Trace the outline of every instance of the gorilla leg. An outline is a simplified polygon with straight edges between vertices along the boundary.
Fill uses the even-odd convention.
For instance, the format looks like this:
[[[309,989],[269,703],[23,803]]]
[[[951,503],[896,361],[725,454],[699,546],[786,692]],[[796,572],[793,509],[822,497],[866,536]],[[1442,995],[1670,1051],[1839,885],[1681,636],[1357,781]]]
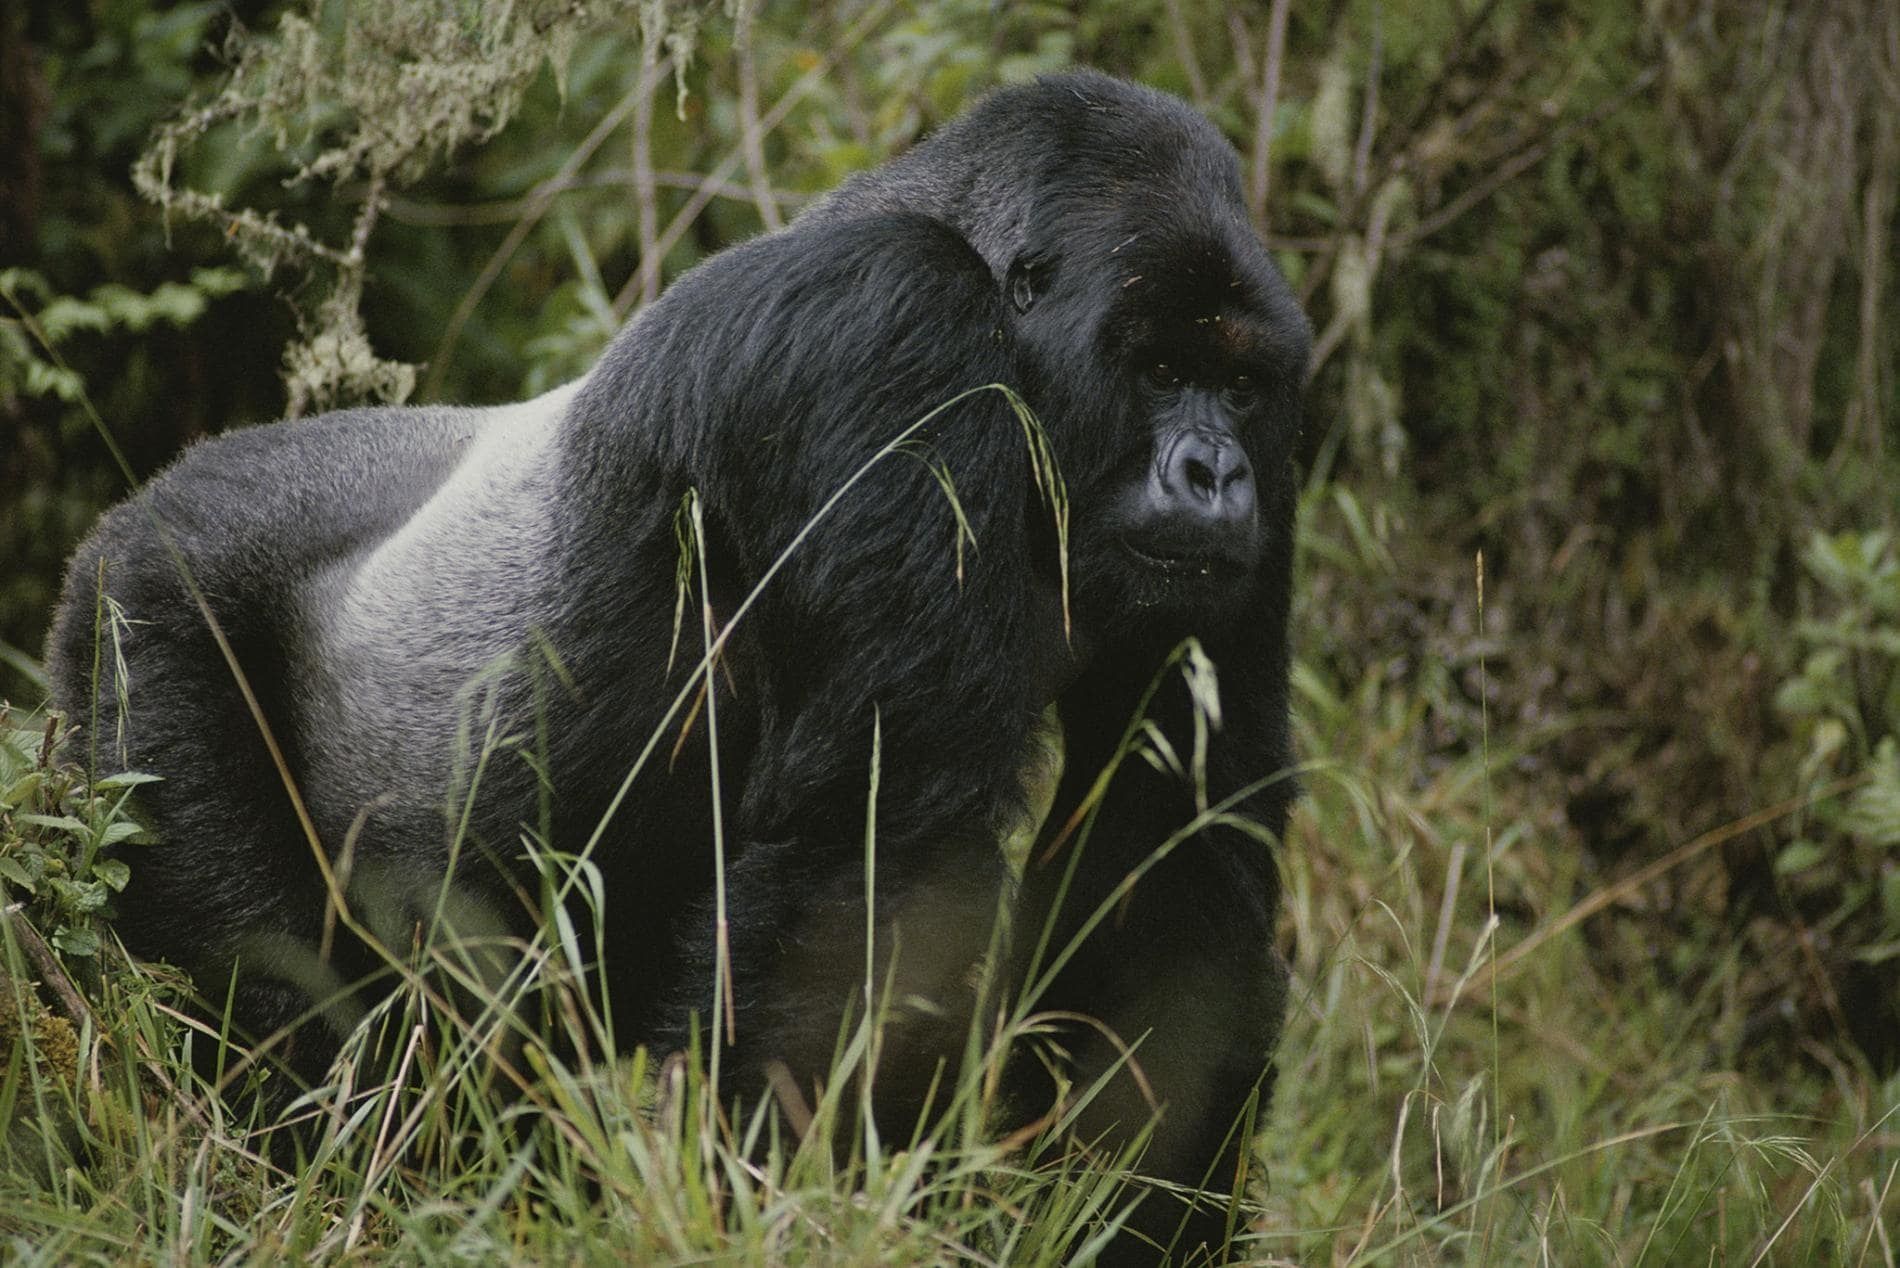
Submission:
[[[906,1141],[916,1127],[942,1115],[958,1074],[958,1063],[981,992],[985,952],[990,950],[1007,877],[989,841],[951,848],[937,840],[925,866],[907,867],[895,857],[867,861],[862,844],[831,853],[791,843],[752,843],[728,871],[727,902],[733,1009],[715,995],[714,945],[704,936],[711,912],[702,910],[674,1016],[697,1012],[707,1037],[728,1045],[726,1084],[749,1098],[765,1090],[767,1069],[778,1063],[810,1106],[840,1050],[867,1016],[874,1018],[869,1047],[844,1073],[872,1079],[872,1115],[884,1140]],[[852,1122],[848,1101],[841,1122]]]
[[[303,780],[317,840],[297,812],[279,762],[301,777],[307,728],[300,725],[297,657],[307,641],[299,613],[313,575],[392,531],[447,473],[477,418],[471,411],[358,410],[286,426],[252,429],[199,444],[131,501],[109,513],[75,558],[49,646],[56,697],[74,720],[93,729],[90,744],[102,771],[132,770],[164,776],[138,790],[138,802],[163,839],[133,855],[133,879],[114,926],[132,951],[191,969],[215,1019],[231,986],[232,1020],[250,1040],[278,1039],[272,1052],[306,1083],[323,1075],[352,1007],[300,1028],[297,1023],[378,963],[337,922],[318,860],[318,847],[340,848],[356,806],[325,804],[320,789]],[[332,497],[331,485],[348,480],[351,497]],[[259,724],[259,713],[278,747],[274,755]]]
[[[239,666],[235,674],[169,556],[104,533],[82,559],[89,590],[101,555],[106,557],[105,590],[130,618],[115,629],[109,615],[95,625],[80,618],[80,611],[107,611],[99,603],[71,604],[57,633],[63,700],[94,702],[90,718],[102,770],[163,771],[165,777],[138,790],[138,808],[166,834],[134,859],[137,902],[126,904],[114,927],[133,952],[191,968],[215,1019],[229,991],[232,1018],[246,1044],[270,1041],[267,1053],[307,1085],[322,1077],[342,1032],[325,1024],[298,1028],[313,1008],[368,969],[358,948],[345,937],[319,957],[328,897],[311,842],[245,696],[247,686],[280,742],[290,742],[282,656],[241,612],[227,611],[220,627]],[[221,1060],[204,1041],[196,1048],[205,1073]],[[130,711],[120,716],[120,669],[132,689]],[[269,884],[259,884],[258,866],[268,867]]]
[[[1099,1086],[1077,1121],[1077,1136],[1119,1148],[1154,1119],[1153,1135],[1136,1166],[1150,1175],[1217,1193],[1232,1190],[1246,1141],[1242,1119],[1251,1099],[1265,1109],[1269,1062],[1286,1004],[1286,969],[1272,941],[1278,884],[1266,841],[1198,809],[1194,789],[1178,775],[1157,771],[1137,753],[1123,755],[1085,827],[1068,832],[1117,750],[1137,707],[1122,678],[1097,679],[1091,672],[1062,701],[1067,751],[1063,778],[1046,827],[1027,865],[1017,923],[1015,981],[1044,988],[1034,1001],[1035,1011],[1093,1017],[1102,1027],[1067,1026],[1059,1037],[1079,1092],[1101,1078],[1129,1050],[1140,1079],[1121,1069]],[[1211,738],[1205,803],[1278,836],[1292,784],[1272,746],[1247,737],[1249,701],[1229,702],[1225,728]],[[1117,1262],[1153,1262],[1158,1253],[1144,1238],[1182,1258],[1221,1246],[1227,1210],[1205,1203],[1191,1214],[1167,1195],[1143,1197],[1112,1257]],[[1179,754],[1191,752],[1191,700],[1172,668],[1149,712]],[[1017,1062],[1014,1081],[1029,1110],[1039,1110],[1053,1091],[1033,1058]]]

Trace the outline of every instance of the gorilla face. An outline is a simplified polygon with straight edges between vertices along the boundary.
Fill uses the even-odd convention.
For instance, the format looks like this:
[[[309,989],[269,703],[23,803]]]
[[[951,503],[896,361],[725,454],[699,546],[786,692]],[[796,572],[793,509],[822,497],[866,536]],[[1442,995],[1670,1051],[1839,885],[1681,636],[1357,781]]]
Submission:
[[[1297,425],[1296,401],[1308,347],[1308,330],[1288,288],[1243,217],[1236,180],[1183,228],[1181,210],[1106,224],[1078,242],[1071,219],[1065,248],[1018,257],[1005,283],[1037,393],[1032,402],[1050,420],[1075,507],[1072,541],[1075,602],[1091,627],[1141,622],[1168,636],[1244,603],[1271,539],[1284,534],[1291,486],[1286,471]]]

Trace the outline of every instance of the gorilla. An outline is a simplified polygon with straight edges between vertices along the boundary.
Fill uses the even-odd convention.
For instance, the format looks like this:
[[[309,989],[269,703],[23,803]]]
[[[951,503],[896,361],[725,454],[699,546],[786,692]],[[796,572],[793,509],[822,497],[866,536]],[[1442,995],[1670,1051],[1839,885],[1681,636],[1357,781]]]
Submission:
[[[1288,989],[1274,937],[1277,841],[1293,798],[1287,688],[1296,427],[1311,331],[1244,212],[1235,153],[1208,122],[1170,96],[1087,71],[1000,89],[897,160],[853,178],[785,227],[705,260],[626,326],[584,379],[525,403],[487,408],[363,408],[229,433],[199,444],[103,520],[73,560],[48,651],[58,705],[90,727],[102,764],[159,775],[140,794],[158,845],[139,851],[115,926],[132,952],[184,966],[251,1036],[290,1034],[288,1066],[313,1082],[338,1050],[338,1012],[322,998],[386,963],[334,929],[338,896],[423,922],[445,886],[510,929],[526,928],[538,883],[524,841],[590,861],[601,894],[599,966],[620,1038],[678,1050],[701,1028],[722,1050],[727,1090],[761,1097],[782,1071],[809,1094],[873,972],[894,1002],[875,1073],[875,1115],[907,1130],[961,1054],[985,970],[1034,995],[1045,1043],[1011,1066],[1009,1103],[1029,1119],[1099,1079],[1074,1133],[1111,1149],[1149,1129],[1141,1173],[1183,1185],[1232,1190],[1249,1106],[1263,1103]],[[1125,1259],[1220,1248],[1228,1210],[1148,1191],[1117,1247]],[[1025,782],[1053,705],[1064,748],[1052,803],[1018,878],[998,845],[1028,815]]]

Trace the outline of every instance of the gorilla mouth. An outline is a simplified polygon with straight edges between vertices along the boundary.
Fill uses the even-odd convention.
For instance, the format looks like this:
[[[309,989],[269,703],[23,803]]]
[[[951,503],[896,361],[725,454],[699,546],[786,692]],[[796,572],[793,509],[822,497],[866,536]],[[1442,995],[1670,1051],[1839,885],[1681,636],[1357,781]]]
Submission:
[[[1160,542],[1139,543],[1124,537],[1121,543],[1125,551],[1140,564],[1163,573],[1171,579],[1190,580],[1201,578],[1211,579],[1233,575],[1244,570],[1248,562],[1231,552],[1206,550],[1206,543],[1200,543],[1200,549],[1190,549],[1183,545]]]

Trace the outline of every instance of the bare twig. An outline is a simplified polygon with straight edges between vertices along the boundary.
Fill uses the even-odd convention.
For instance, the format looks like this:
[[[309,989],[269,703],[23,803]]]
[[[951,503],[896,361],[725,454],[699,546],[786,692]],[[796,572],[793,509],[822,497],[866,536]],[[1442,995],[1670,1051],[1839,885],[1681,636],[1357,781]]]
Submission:
[[[1377,19],[1375,12],[1361,127],[1354,153],[1353,166],[1353,190],[1355,198],[1364,198],[1368,191],[1371,150],[1376,131],[1382,64],[1382,25]]]
[[[874,130],[870,109],[866,106],[859,67],[855,60],[847,58],[840,62],[838,79],[843,110],[853,140],[861,145],[868,146],[873,142]],[[825,5],[824,9],[827,43],[841,35],[841,18],[836,5]]]
[[[652,54],[650,43],[642,61],[641,80],[634,110],[631,143],[641,298],[643,305],[657,297],[661,262],[656,249],[658,215],[656,179],[652,164],[651,143],[654,97],[662,72],[662,62]]]
[[[777,230],[784,222],[772,193],[766,165],[759,116],[757,66],[754,53],[753,38],[755,24],[750,4],[741,3],[735,18],[735,48],[739,82],[738,104],[742,147],[754,203],[767,230]]]
[[[644,85],[643,76],[591,131],[553,177],[537,186],[531,197],[531,206],[492,254],[483,269],[455,309],[432,356],[423,391],[425,397],[434,397],[440,390],[447,365],[463,327],[530,232],[551,207],[560,188],[572,178],[638,106]]]
[[[377,173],[370,180],[357,216],[348,252],[347,259],[351,267],[362,268],[368,240],[376,221],[386,206],[386,180],[383,174]]]
[[[391,196],[386,199],[385,214],[391,220],[418,226],[461,226],[511,223],[530,211],[540,195],[623,188],[638,194],[640,177],[632,167],[613,167],[580,174],[564,182],[547,181],[522,197],[463,204],[434,203]],[[708,184],[703,174],[685,171],[660,169],[650,173],[654,189],[698,190]],[[713,196],[750,203],[753,192],[743,184],[728,181],[712,183]],[[812,200],[808,194],[774,189],[774,197],[784,211],[794,211]]]
[[[1894,109],[1900,110],[1900,17],[1889,8],[1882,35],[1869,41],[1870,46],[1877,45],[1884,51],[1871,59],[1876,79],[1883,94]]]
[[[1192,36],[1181,10],[1180,0],[1166,0],[1165,7],[1168,24],[1178,60],[1187,79],[1191,98],[1196,107],[1204,112],[1209,108],[1210,102],[1206,80],[1195,50]]]
[[[1436,113],[1439,102],[1449,82],[1464,69],[1471,55],[1473,37],[1488,21],[1498,6],[1498,0],[1486,0],[1458,31],[1439,72],[1416,107],[1393,136],[1400,149],[1408,147],[1412,138]]]
[[[1555,128],[1517,153],[1480,181],[1434,212],[1393,236],[1392,247],[1401,250],[1443,229],[1486,200],[1520,174],[1543,159],[1555,145],[1578,131],[1593,127],[1614,113],[1656,80],[1660,67],[1652,65],[1639,74],[1630,84],[1583,117]]]
[[[1256,118],[1249,199],[1249,209],[1257,226],[1264,228],[1266,224],[1266,208],[1270,187],[1272,129],[1276,111],[1287,24],[1290,11],[1290,0],[1274,0],[1269,14],[1265,54],[1261,69],[1261,82],[1256,100]],[[1235,10],[1230,6],[1230,22],[1244,32],[1245,27]]]
[[[1307,364],[1306,375],[1309,382],[1344,339],[1356,326],[1364,330],[1370,318],[1365,310],[1337,309],[1315,342]],[[1388,246],[1388,230],[1391,212],[1395,204],[1389,199],[1374,200],[1364,239],[1364,258],[1368,291],[1376,279]]]
[[[1229,31],[1231,52],[1234,60],[1234,75],[1242,88],[1243,95],[1251,101],[1252,87],[1258,77],[1253,51],[1253,36],[1239,6],[1229,0],[1225,14]]]
[[[1421,132],[1387,131],[1383,146],[1373,146],[1384,151],[1378,161],[1370,165],[1362,186],[1348,187],[1339,212],[1340,224],[1351,224],[1364,212],[1364,199],[1383,187],[1394,175],[1419,166],[1418,146]],[[1460,111],[1448,125],[1440,123],[1433,129],[1434,135],[1451,140],[1461,139],[1491,115],[1529,70],[1529,62],[1508,66],[1491,77],[1477,97]],[[1338,238],[1334,238],[1304,275],[1298,292],[1304,305],[1327,283],[1337,256]],[[1528,143],[1516,136],[1504,153],[1513,153]]]
[[[823,58],[807,70],[779,99],[759,122],[759,136],[769,135],[810,92],[823,82],[834,66],[889,12],[896,0],[874,0]],[[736,149],[729,152],[704,178],[701,185],[660,234],[656,249],[663,257],[684,235],[713,196],[718,184],[730,178],[742,161],[742,154]],[[614,297],[613,308],[616,313],[624,316],[631,306],[637,289],[637,276]]]
[[[0,916],[4,918],[25,954],[39,974],[42,985],[52,992],[65,1016],[76,1025],[84,1024],[90,1016],[89,1008],[49,946],[23,914],[24,903],[14,903],[0,910]]]
[[[1896,190],[1900,185],[1900,124],[1894,112],[1876,108],[1869,110],[1868,128],[1873,133],[1862,195],[1859,324],[1859,344],[1856,357],[1855,390],[1845,409],[1841,436],[1831,460],[1832,464],[1861,461],[1863,457],[1879,461],[1884,448],[1883,401],[1885,397],[1883,366],[1891,366],[1890,342],[1881,338],[1881,297],[1885,292],[1891,252],[1890,237]],[[1879,58],[1872,53],[1872,40],[1866,56],[1874,72],[1875,83],[1884,85]],[[1900,17],[1890,17],[1887,24],[1891,32],[1900,33]]]

